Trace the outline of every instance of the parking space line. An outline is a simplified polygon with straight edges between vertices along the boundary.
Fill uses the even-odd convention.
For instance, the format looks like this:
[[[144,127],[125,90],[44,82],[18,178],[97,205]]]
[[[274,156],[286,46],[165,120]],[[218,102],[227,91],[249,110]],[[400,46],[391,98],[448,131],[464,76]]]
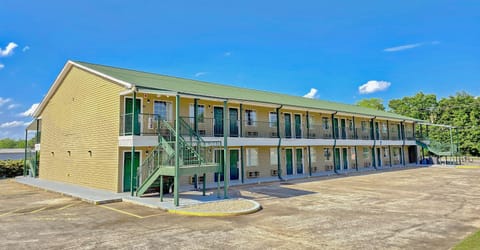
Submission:
[[[141,219],[153,217],[157,216],[166,215],[166,213],[160,213],[158,214],[149,215],[145,216],[142,216]]]
[[[22,209],[23,208],[19,208],[12,210],[12,211],[1,214],[0,213],[0,217],[8,215],[18,211]]]
[[[49,207],[50,206],[46,206],[29,212],[27,213],[31,214],[36,213],[40,211],[42,211]]]
[[[74,203],[68,204],[64,206],[57,209],[58,210],[63,210],[70,207],[80,203],[81,202],[76,202],[78,203]]]
[[[97,206],[102,207],[108,209],[109,209],[116,212],[128,215],[133,217],[140,218],[140,219],[144,217],[131,213],[121,210],[110,207],[103,205],[99,205]]]

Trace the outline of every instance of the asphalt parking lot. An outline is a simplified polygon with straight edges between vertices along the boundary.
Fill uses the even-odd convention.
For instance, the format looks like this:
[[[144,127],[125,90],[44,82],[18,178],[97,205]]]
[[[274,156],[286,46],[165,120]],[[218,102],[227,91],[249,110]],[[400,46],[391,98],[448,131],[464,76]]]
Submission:
[[[0,249],[34,248],[73,249],[113,248],[144,249],[156,248],[167,249],[227,249],[314,249],[448,249],[469,234],[480,228],[480,169],[459,169],[435,167],[411,169],[337,178],[319,178],[290,182],[236,187],[231,189],[232,195],[253,199],[261,203],[263,210],[253,214],[233,217],[194,217],[169,214],[163,211],[122,202],[96,206],[67,197],[18,184],[13,180],[0,180]]]

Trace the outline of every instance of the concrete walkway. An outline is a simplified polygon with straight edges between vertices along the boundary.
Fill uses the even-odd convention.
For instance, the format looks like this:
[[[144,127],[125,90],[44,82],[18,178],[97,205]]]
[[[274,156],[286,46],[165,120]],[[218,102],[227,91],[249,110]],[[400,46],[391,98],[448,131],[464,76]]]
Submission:
[[[128,193],[116,193],[103,190],[84,187],[76,185],[28,177],[16,177],[17,182],[44,190],[57,193],[82,200],[83,201],[97,205],[116,202],[127,202],[135,204],[164,210],[173,213],[193,215],[198,216],[216,216],[237,215],[249,213],[257,211],[261,208],[260,204],[253,201],[249,201],[236,199],[224,199],[222,191],[222,196],[218,197],[216,192],[207,192],[204,197],[200,191],[186,191],[180,193],[180,206],[175,206],[173,202],[173,197],[170,193],[164,196],[163,202],[160,202],[159,194],[149,197],[133,197]],[[250,204],[248,208],[245,208],[246,204]],[[220,204],[217,206],[213,204],[218,203]]]

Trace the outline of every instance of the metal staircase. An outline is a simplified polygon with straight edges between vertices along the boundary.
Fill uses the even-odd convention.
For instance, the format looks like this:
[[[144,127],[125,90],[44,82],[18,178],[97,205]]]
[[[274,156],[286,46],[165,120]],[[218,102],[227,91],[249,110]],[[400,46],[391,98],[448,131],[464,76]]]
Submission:
[[[431,153],[437,156],[447,156],[456,155],[458,151],[457,146],[455,145],[454,144],[452,149],[452,145],[448,144],[443,144],[436,141],[424,140],[416,140],[416,144],[421,147],[428,150]]]
[[[180,119],[180,127],[178,137],[176,137],[176,132],[172,125],[164,120],[158,119],[158,145],[153,149],[142,163],[138,169],[137,178],[137,186],[136,195],[141,196],[147,192],[151,186],[159,186],[161,176],[173,176],[180,173],[173,173],[176,163],[176,140],[178,140],[179,164],[181,169],[188,168],[200,168],[204,166],[210,166],[214,165],[219,166],[213,160],[213,153],[212,149],[221,145],[220,141],[210,142],[206,142],[182,119]]]

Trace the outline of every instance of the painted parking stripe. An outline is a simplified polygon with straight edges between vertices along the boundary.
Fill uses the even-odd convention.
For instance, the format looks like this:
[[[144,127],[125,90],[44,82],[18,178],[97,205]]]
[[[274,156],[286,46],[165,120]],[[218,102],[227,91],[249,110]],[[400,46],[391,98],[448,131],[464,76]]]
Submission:
[[[0,217],[8,215],[18,211],[22,209],[23,208],[19,208],[12,210],[12,211],[1,214],[0,213]]]
[[[49,207],[47,206],[40,208],[29,212],[29,214],[37,213],[37,212],[45,210],[45,209]]]
[[[104,208],[109,209],[116,212],[128,215],[134,217],[142,219],[141,218],[143,217],[132,213],[131,213],[121,210],[110,207],[103,205],[97,205]]]
[[[68,204],[64,206],[57,209],[58,210],[63,210],[67,208],[71,207],[77,204],[81,203],[82,202],[78,202],[76,203]]]

